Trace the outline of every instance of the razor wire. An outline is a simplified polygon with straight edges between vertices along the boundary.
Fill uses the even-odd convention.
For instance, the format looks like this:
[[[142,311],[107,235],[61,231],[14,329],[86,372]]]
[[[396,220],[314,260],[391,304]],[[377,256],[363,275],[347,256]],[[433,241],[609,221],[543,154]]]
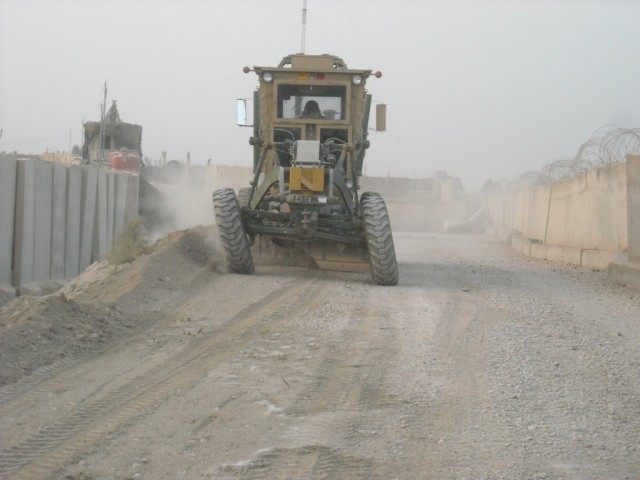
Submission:
[[[605,125],[594,132],[590,138],[580,146],[574,157],[563,157],[547,163],[540,171],[528,171],[518,176],[516,182],[526,181],[531,184],[550,183],[575,177],[589,170],[618,163],[624,161],[628,154],[640,153],[640,128],[626,129],[609,125]]]

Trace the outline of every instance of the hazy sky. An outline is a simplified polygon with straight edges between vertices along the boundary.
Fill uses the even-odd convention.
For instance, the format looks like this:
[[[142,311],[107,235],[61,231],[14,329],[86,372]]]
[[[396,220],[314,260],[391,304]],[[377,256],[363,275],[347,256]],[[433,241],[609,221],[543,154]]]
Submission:
[[[437,169],[462,178],[467,189],[478,189],[486,179],[510,179],[528,170],[538,170],[551,160],[572,155],[601,126],[612,123],[625,128],[640,127],[640,27],[640,1],[496,1],[308,0],[306,54],[329,53],[342,57],[349,67],[382,70],[383,77],[367,83],[374,100],[388,104],[387,133],[373,133],[365,164],[368,175],[431,176]],[[82,121],[99,121],[103,84],[108,83],[108,104],[117,99],[122,121],[143,125],[143,154],[157,159],[164,150],[170,159],[184,159],[190,151],[192,163],[251,164],[250,129],[235,126],[235,98],[250,97],[258,81],[254,73],[244,74],[241,67],[276,65],[284,55],[300,51],[302,0],[0,0],[0,150],[39,153],[48,150],[68,150],[71,143],[81,145]]]

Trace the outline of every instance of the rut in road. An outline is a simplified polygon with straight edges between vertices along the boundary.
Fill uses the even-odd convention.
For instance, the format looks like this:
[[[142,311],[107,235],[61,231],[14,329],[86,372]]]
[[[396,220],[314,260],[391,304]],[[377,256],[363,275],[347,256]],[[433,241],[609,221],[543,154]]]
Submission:
[[[5,417],[9,411],[13,417],[33,415],[33,408],[37,406],[39,401],[54,392],[63,392],[78,379],[98,370],[106,363],[112,361],[125,352],[132,349],[140,339],[140,335],[135,335],[95,351],[91,350],[85,353],[71,354],[64,357],[47,366],[39,368],[30,375],[22,378],[17,382],[3,387],[0,391],[0,418]],[[86,397],[96,396],[104,388],[117,389],[128,377],[140,375],[140,363],[144,358],[138,358],[138,362],[132,362],[123,367],[118,367],[118,377],[105,377],[92,386],[86,383],[88,393],[92,387],[97,390]],[[155,319],[155,327],[171,321],[176,311],[186,301],[179,293],[165,297],[152,315]],[[211,277],[211,273],[207,268],[195,274],[198,284],[205,283],[204,290],[213,291],[225,280],[223,276]],[[134,324],[140,319],[136,316],[129,316],[129,323]],[[14,438],[13,442],[17,444],[26,439],[27,433],[21,438]],[[142,325],[149,325],[142,319]],[[188,282],[192,287],[196,283]],[[0,446],[3,440],[0,434]],[[164,314],[160,312],[175,312]]]
[[[81,405],[62,421],[42,428],[30,437],[18,444],[0,450],[0,476],[16,475],[22,478],[38,478],[45,477],[58,469],[80,452],[85,451],[145,409],[158,404],[177,390],[188,387],[231,354],[272,328],[276,324],[295,314],[300,310],[314,305],[314,300],[323,287],[316,274],[293,285],[285,285],[275,292],[250,304],[228,319],[217,331],[147,372],[96,399]],[[228,338],[235,338],[237,343],[231,352],[227,349]]]
[[[395,416],[397,397],[388,387],[387,377],[391,370],[381,367],[396,357],[399,346],[396,325],[402,315],[391,306],[381,306],[379,299],[385,297],[383,287],[359,286],[357,296],[345,295],[345,301],[336,298],[344,284],[337,283],[332,292],[333,303],[345,307],[340,320],[332,320],[343,325],[329,337],[323,340],[324,349],[320,355],[311,358],[304,366],[304,378],[295,397],[282,407],[279,416],[283,426],[272,441],[279,446],[260,453],[257,458],[239,467],[228,466],[221,471],[233,478],[253,479],[294,478],[374,478],[388,468],[372,451],[363,451],[363,442],[366,432],[383,431],[388,418]]]
[[[126,317],[127,321],[119,320],[130,328],[127,338],[132,339],[131,334],[149,326],[158,324],[158,319],[166,316],[163,312],[172,312],[184,299],[183,291],[192,291],[205,284],[208,289],[215,291],[218,285],[224,281],[224,276],[213,273],[210,267],[184,258],[184,253],[180,252],[176,255],[175,250],[193,243],[196,234],[188,233],[179,238],[177,244],[141,259],[134,267],[121,272],[134,280],[129,282],[112,274],[113,280],[111,285],[100,282],[101,294],[106,290],[114,290],[113,284],[121,285],[126,292],[117,299],[117,304],[114,297],[107,300],[101,297],[97,302],[103,304],[104,308],[117,306],[119,315]],[[79,364],[88,365],[107,350],[112,356],[130,347],[130,341],[121,341],[96,348],[80,349],[78,344],[60,344],[58,348],[65,356],[32,371],[30,375],[24,376],[16,382],[0,387],[0,409],[9,408],[14,412],[15,406],[13,400],[17,398],[21,405],[28,405],[45,394],[68,384],[72,378],[68,377],[69,368]],[[77,309],[87,313],[81,305],[97,301],[80,288],[79,292],[72,288],[70,301],[64,296],[62,302],[67,308],[59,314],[65,319],[60,328],[74,329],[87,319],[68,322],[63,313],[69,310],[73,312]],[[153,286],[149,289],[148,281],[165,276],[168,268],[183,287],[164,289],[160,298],[153,298]],[[153,301],[153,310],[139,312],[139,301]],[[166,266],[167,258],[177,258],[181,261],[179,265]],[[52,302],[60,302],[60,293],[53,294]],[[146,282],[138,277],[146,277]],[[89,310],[95,313],[96,308]]]

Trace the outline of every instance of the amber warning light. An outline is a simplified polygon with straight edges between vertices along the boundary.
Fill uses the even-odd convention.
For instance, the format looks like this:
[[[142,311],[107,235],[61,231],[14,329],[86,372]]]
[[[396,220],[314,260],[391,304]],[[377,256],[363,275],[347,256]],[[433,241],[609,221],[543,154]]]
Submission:
[[[377,70],[374,74],[375,77],[377,78],[381,78],[382,76],[382,72],[378,71]]]
[[[243,72],[246,74],[250,72],[251,70],[248,66],[244,66],[243,68]]]

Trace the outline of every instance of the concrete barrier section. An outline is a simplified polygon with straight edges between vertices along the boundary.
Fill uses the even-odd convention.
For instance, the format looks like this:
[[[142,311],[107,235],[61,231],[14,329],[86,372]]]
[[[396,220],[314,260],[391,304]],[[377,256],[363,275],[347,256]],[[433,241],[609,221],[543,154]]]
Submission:
[[[118,236],[124,229],[127,211],[127,202],[128,174],[119,171],[115,176],[115,204],[114,219],[114,242],[116,242]]]
[[[116,176],[115,172],[111,171],[107,173],[107,243],[109,246],[113,246],[114,240],[114,232],[115,210],[115,181]]]
[[[13,284],[18,288],[21,284],[33,281],[34,277],[35,207],[35,162],[30,160],[18,160],[17,165],[16,202],[14,248],[13,254],[14,274]]]
[[[134,218],[138,216],[139,200],[139,175],[129,175],[128,178],[129,182],[127,196],[128,199],[127,204],[127,215],[126,215],[128,219]]]
[[[615,283],[640,290],[640,155],[627,155],[626,172],[627,180],[626,191],[627,195],[626,202],[628,234],[628,252],[626,259],[622,258],[617,259],[610,264],[608,270],[609,279]]]
[[[488,193],[485,203],[496,234],[507,238],[510,234],[513,248],[526,255],[548,260],[585,266],[602,270],[623,251],[632,245],[631,239],[640,234],[628,235],[628,227],[633,229],[632,220],[628,222],[627,213],[632,211],[626,204],[632,196],[627,194],[633,174],[629,172],[630,166],[623,164],[616,164],[586,172],[574,178],[546,185],[530,186],[526,184],[514,191]]]
[[[608,278],[614,283],[636,289],[636,290],[640,290],[640,263],[630,262],[612,262],[608,268]]]
[[[53,170],[53,186],[52,209],[51,238],[51,273],[50,277],[53,279],[63,279],[65,276],[65,254],[66,232],[67,198],[67,168],[64,164],[58,163],[52,164]]]
[[[49,280],[51,277],[51,250],[52,216],[53,186],[53,163],[41,160],[34,161],[35,169],[35,206],[34,215],[35,225],[34,260],[34,280]]]
[[[591,268],[599,270],[605,270],[613,262],[620,261],[625,256],[623,252],[619,251],[597,250],[585,249],[581,253],[580,265],[588,266]]]
[[[94,239],[92,260],[103,260],[111,248],[108,242],[108,227],[107,216],[108,194],[108,175],[106,171],[98,171],[97,180],[97,189],[96,210],[94,228]]]
[[[626,172],[627,176],[627,197],[626,202],[628,213],[628,258],[629,262],[640,263],[640,155],[629,155],[627,158]]]
[[[51,280],[57,281],[75,277],[94,261],[105,257],[112,247],[116,225],[123,225],[132,217],[137,216],[138,176],[127,172],[108,172],[99,170],[92,166],[69,166],[58,163],[32,159],[24,159],[3,155],[0,159],[0,289],[19,294],[38,291],[44,282]]]
[[[525,202],[523,202],[523,233],[526,238],[543,242],[545,238],[547,227],[547,219],[549,210],[550,192],[549,186],[541,186],[534,189],[528,189]]]
[[[65,269],[64,278],[72,278],[76,276],[80,273],[80,248],[81,226],[82,198],[82,169],[78,166],[72,166],[67,169],[67,193],[65,234]]]
[[[97,191],[97,170],[90,166],[82,166],[82,189],[81,212],[80,258],[80,272],[85,269],[93,262],[93,239],[96,207]]]
[[[10,291],[14,291],[13,285],[13,270],[12,266],[13,260],[14,226],[16,199],[17,158],[7,158],[0,161],[0,289]]]

